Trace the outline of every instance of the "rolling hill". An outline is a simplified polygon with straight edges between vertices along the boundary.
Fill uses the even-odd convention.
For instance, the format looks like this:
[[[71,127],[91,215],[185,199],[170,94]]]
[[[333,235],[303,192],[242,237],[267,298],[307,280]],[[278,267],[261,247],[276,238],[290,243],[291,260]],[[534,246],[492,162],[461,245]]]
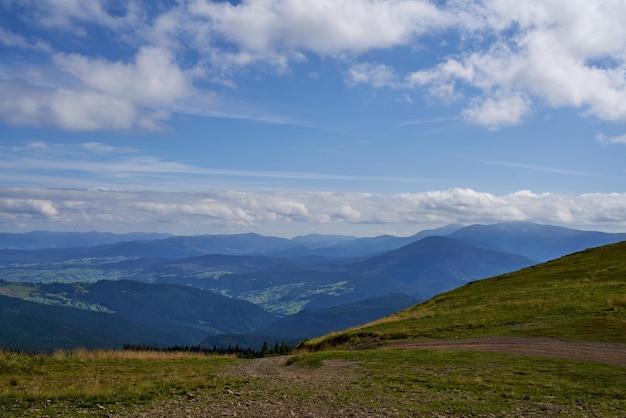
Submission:
[[[373,322],[364,326],[325,336],[307,343],[312,349],[345,344],[356,345],[378,341],[443,338],[447,339],[492,336],[541,337],[608,342],[626,344],[626,241],[576,253],[542,264],[492,278],[472,282],[452,291],[438,295],[427,301],[398,313]]]
[[[0,346],[4,349],[14,349],[26,351],[50,351],[80,347],[89,348],[106,348],[121,347],[124,343],[135,344],[164,344],[176,337],[139,324],[112,313],[97,312],[71,307],[53,306],[0,295]]]
[[[105,347],[120,346],[125,343],[163,345],[196,345],[208,335],[227,332],[247,333],[273,322],[278,319],[252,303],[231,298],[187,286],[171,285],[152,285],[130,281],[101,281],[93,284],[23,284],[0,281],[0,294],[6,295],[0,301],[0,321],[3,325],[0,341],[3,347],[14,347],[18,342],[21,348],[29,340],[33,349],[54,347],[55,338],[59,347],[101,346]]]
[[[256,330],[254,334],[263,335],[269,335],[279,339],[292,340],[300,340],[320,336],[332,331],[356,326],[404,309],[417,303],[417,300],[402,294],[392,294],[379,297],[319,310],[304,309],[296,314],[281,319],[269,325]]]

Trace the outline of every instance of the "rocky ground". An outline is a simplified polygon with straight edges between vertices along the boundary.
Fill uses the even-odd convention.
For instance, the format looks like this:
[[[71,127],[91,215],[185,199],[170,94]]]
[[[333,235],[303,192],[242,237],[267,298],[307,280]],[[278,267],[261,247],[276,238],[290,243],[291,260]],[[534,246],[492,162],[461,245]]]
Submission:
[[[287,356],[258,359],[242,362],[236,366],[225,370],[224,374],[240,378],[243,383],[239,388],[227,388],[222,394],[212,398],[208,398],[200,394],[189,394],[183,399],[173,400],[165,404],[156,405],[137,411],[136,417],[272,417],[384,417],[395,416],[393,408],[385,406],[375,408],[351,405],[343,405],[336,395],[338,391],[349,390],[356,380],[355,364],[339,361],[327,361],[318,368],[286,366]]]
[[[236,387],[228,388],[218,394],[207,395],[190,393],[186,396],[163,403],[142,406],[140,410],[134,411],[131,416],[142,417],[279,417],[384,417],[407,416],[406,408],[402,413],[392,405],[377,404],[375,399],[358,402],[359,393],[354,393],[351,403],[345,403],[335,395],[340,392],[355,390],[359,373],[357,364],[339,361],[326,362],[319,368],[287,366],[287,357],[271,357],[242,362],[234,367],[227,369],[222,373],[239,378],[241,384]],[[386,348],[496,351],[550,357],[589,360],[626,367],[626,349],[623,345],[565,341],[541,339],[481,338],[457,341],[404,342]],[[561,416],[570,414],[552,405],[537,405],[537,415],[527,411],[527,404],[519,416]]]

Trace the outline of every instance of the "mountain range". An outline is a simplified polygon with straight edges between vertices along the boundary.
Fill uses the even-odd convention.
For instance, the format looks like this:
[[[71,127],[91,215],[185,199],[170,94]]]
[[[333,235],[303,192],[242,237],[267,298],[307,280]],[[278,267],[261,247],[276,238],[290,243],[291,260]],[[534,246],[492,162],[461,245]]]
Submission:
[[[164,345],[195,344],[225,341],[244,341],[236,336],[290,340],[307,338],[368,322],[472,281],[514,271],[584,249],[626,240],[626,234],[614,234],[527,223],[502,223],[493,225],[452,225],[406,237],[385,236],[362,238],[334,235],[309,235],[289,239],[252,234],[192,236],[188,237],[144,234],[52,233],[0,234],[0,319],[2,326],[0,344],[24,347],[36,342],[45,350],[55,345],[54,334],[59,336],[58,345],[116,346],[119,342]],[[82,312],[88,312],[90,320],[79,321]]]

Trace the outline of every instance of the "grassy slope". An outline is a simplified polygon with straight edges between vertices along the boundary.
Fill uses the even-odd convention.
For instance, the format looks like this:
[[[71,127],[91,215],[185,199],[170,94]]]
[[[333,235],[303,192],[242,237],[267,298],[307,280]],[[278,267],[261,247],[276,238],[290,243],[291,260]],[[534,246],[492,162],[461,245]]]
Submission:
[[[306,343],[310,347],[320,347],[348,342],[357,343],[362,340],[381,340],[415,338],[454,338],[488,336],[548,336],[580,340],[626,343],[626,241],[617,244],[591,249],[512,273],[471,283],[460,288],[437,296],[419,305],[361,327],[323,337]]]

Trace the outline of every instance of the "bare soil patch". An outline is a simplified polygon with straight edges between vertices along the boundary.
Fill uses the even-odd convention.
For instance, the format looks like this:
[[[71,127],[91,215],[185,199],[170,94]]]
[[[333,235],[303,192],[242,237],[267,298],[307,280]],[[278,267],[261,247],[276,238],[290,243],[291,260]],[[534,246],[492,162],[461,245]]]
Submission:
[[[356,363],[342,361],[324,361],[321,367],[314,368],[294,366],[287,366],[287,356],[281,356],[244,361],[225,370],[222,374],[241,378],[243,383],[238,387],[225,387],[221,393],[210,398],[202,394],[190,394],[186,398],[176,399],[163,404],[154,404],[133,413],[136,417],[267,417],[302,417],[311,418],[334,417],[388,417],[399,416],[397,411],[391,406],[382,405],[376,408],[346,403],[336,396],[338,392],[347,391],[354,387],[357,379]]]
[[[387,349],[398,348],[404,349],[443,350],[469,350],[503,352],[534,356],[592,361],[626,367],[626,345],[621,344],[589,342],[540,338],[484,337],[486,338],[477,338],[453,340],[411,341],[404,341],[386,346]]]

